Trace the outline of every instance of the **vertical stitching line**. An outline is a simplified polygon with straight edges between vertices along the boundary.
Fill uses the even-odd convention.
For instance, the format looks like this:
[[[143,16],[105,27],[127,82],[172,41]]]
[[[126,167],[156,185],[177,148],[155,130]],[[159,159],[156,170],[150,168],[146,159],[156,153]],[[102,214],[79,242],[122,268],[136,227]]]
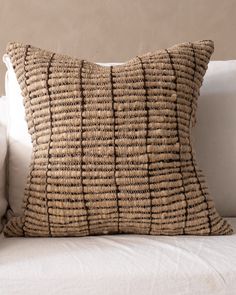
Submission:
[[[146,75],[142,59],[138,56],[136,57],[139,59],[142,71],[143,79],[143,88],[145,91],[145,109],[147,118],[146,123],[146,128],[145,141],[147,160],[147,171],[148,183],[148,187],[150,203],[150,225],[148,234],[150,235],[151,234],[152,226],[152,211],[153,207],[151,191],[150,184],[150,159],[148,151],[148,148],[149,124],[150,123],[148,103],[148,95],[146,83]]]
[[[24,213],[24,219],[22,228],[23,234],[25,237],[26,235],[26,224],[25,226],[26,220],[26,211],[28,210],[30,193],[32,178],[32,172],[34,165],[34,158],[31,164],[32,166],[30,167],[29,180],[28,190],[26,199],[26,203]],[[26,48],[24,58],[24,70],[25,82],[28,95],[29,103],[30,107],[30,111],[32,115],[33,127],[35,132],[34,116],[33,113],[31,106],[32,107],[30,96],[30,91],[29,93],[28,86],[29,86],[27,82],[26,71],[26,66],[28,53],[30,46],[31,45],[27,45]]]
[[[209,233],[210,235],[212,231],[212,227],[210,217],[210,212],[209,207],[205,193],[203,191],[202,186],[197,173],[195,163],[194,165],[193,151],[191,141],[190,143],[191,155],[191,159],[194,170],[194,172],[196,176],[200,189],[201,192],[204,197],[204,200],[207,206],[208,216],[207,214],[208,220],[209,229]],[[196,71],[196,60],[195,49],[193,43],[191,43],[192,50],[194,59],[194,66],[193,83],[194,83]],[[191,113],[189,127],[189,132],[191,127],[191,122],[193,113],[193,109],[194,95],[194,87],[193,85],[193,90],[191,106]]]
[[[80,171],[81,185],[82,195],[84,203],[84,208],[86,212],[87,227],[88,229],[88,235],[90,235],[90,229],[89,216],[89,212],[86,199],[85,198],[84,188],[83,179],[83,166],[84,162],[83,161],[84,157],[83,142],[83,121],[84,105],[85,95],[84,97],[83,87],[82,82],[83,84],[82,72],[84,65],[84,60],[81,60],[80,70],[79,74],[80,84],[80,91],[81,101],[80,120],[80,132],[81,136],[80,141],[81,154],[80,167]]]
[[[181,146],[179,129],[178,110],[178,102],[177,97],[178,99],[177,90],[177,77],[172,57],[169,51],[166,48],[167,55],[168,53],[169,58],[173,73],[174,73],[174,79],[173,81],[175,85],[175,90],[174,90],[176,94],[176,101],[175,105],[177,128],[177,133],[179,145],[179,153],[180,169],[180,173],[181,177],[182,185],[184,191],[183,193],[185,200],[185,217],[183,229],[183,234],[185,234],[185,230],[186,220],[187,210],[188,206],[186,193],[185,188],[183,175],[182,168],[181,150]]]
[[[116,124],[116,113],[114,105],[115,102],[114,101],[115,96],[114,95],[114,89],[113,70],[113,66],[111,66],[110,69],[110,73],[111,91],[112,104],[113,122],[113,139],[114,157],[114,179],[116,190],[115,194],[116,193],[117,211],[118,215],[117,219],[118,233],[120,232],[120,217],[119,200],[119,189],[116,178],[116,161],[117,157],[116,148],[116,134],[115,130]]]
[[[51,67],[52,61],[55,55],[56,54],[52,54],[49,60],[47,68],[46,89],[47,88],[48,95],[49,109],[48,107],[49,113],[50,131],[49,141],[48,144],[48,150],[47,155],[48,153],[48,159],[46,171],[46,181],[45,194],[46,208],[47,212],[48,226],[49,236],[53,237],[52,236],[51,227],[50,221],[50,218],[48,202],[48,176],[49,178],[48,173],[51,170],[49,169],[51,154],[50,156],[50,152],[52,139],[53,130],[52,132],[52,120],[51,101],[51,93],[49,83],[49,76],[51,72]]]

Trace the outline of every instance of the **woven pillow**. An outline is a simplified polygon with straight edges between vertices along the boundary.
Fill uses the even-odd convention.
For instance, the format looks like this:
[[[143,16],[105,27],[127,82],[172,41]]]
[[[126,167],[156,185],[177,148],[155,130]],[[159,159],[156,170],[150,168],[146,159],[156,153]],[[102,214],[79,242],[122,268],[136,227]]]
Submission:
[[[104,67],[84,60],[76,59],[43,50],[27,45],[10,43],[7,49],[23,94],[27,121],[33,144],[33,155],[25,192],[23,216],[11,218],[6,226],[4,231],[7,236],[79,236],[120,233],[163,235],[192,234],[200,235],[229,234],[233,231],[228,223],[219,216],[210,197],[201,171],[197,166],[191,142],[191,128],[195,121],[197,97],[213,48],[213,41],[180,44],[170,48],[139,56],[120,66]]]

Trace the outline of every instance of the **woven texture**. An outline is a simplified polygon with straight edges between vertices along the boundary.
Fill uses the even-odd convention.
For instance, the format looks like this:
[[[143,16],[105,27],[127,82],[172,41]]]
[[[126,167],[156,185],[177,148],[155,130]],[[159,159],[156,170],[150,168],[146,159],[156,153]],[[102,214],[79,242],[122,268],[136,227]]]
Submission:
[[[7,51],[13,64],[24,98],[27,122],[33,143],[33,155],[25,193],[23,216],[12,218],[5,227],[5,235],[10,236],[81,236],[114,233],[128,233],[162,235],[193,234],[199,235],[220,234],[230,234],[232,231],[228,223],[219,216],[210,197],[201,171],[197,166],[191,142],[191,128],[195,122],[196,105],[200,87],[213,49],[213,41],[200,41],[193,43],[185,43],[163,50],[137,57],[120,66],[103,67],[87,61],[76,59],[46,51],[27,45],[12,43],[8,46]]]

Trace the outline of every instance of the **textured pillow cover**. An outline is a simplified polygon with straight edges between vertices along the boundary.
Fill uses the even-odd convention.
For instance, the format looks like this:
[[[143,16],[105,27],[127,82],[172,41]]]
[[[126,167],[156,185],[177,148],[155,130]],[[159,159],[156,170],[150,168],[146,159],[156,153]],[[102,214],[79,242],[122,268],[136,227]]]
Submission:
[[[236,60],[230,60],[228,61],[210,61],[203,81],[197,114],[197,125],[193,128],[192,137],[196,139],[194,143],[195,147],[198,152],[197,159],[207,177],[207,182],[209,183],[216,207],[221,216],[229,217],[236,216],[236,200],[235,196],[236,186],[235,178],[236,170],[236,139],[234,129],[236,125],[235,109],[236,105],[235,97],[236,93],[236,86],[235,82],[236,72]],[[25,110],[20,87],[17,80],[16,75],[9,57],[6,53],[3,59],[7,67],[7,77],[5,85],[8,121],[7,128],[8,149],[7,166],[7,180],[8,204],[7,217],[18,216],[23,214],[22,202],[24,197],[24,192],[27,176],[29,172],[32,150],[32,144],[25,116]],[[107,66],[118,65],[113,63],[100,64]]]
[[[7,236],[81,236],[113,233],[160,234],[166,235],[189,234],[204,235],[233,233],[230,225],[219,216],[210,197],[202,174],[197,166],[191,143],[191,128],[195,121],[196,105],[200,87],[213,49],[213,41],[201,41],[193,43],[185,43],[163,50],[137,57],[120,66],[103,67],[84,60],[75,59],[43,50],[27,45],[11,43],[7,49],[23,94],[29,131],[32,137],[33,149],[30,171],[25,191],[23,216],[11,218],[6,226],[4,231]]]

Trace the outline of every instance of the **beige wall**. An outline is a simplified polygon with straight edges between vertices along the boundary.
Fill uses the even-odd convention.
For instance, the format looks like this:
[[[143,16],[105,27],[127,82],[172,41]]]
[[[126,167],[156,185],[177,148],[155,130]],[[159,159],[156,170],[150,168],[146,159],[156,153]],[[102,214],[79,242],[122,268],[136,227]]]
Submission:
[[[215,43],[215,53],[212,59],[236,59],[236,0],[230,0],[0,0],[0,26],[1,30],[0,39],[0,56],[4,53],[7,42],[12,41],[19,41],[71,55],[101,62],[114,61],[124,61],[135,55],[185,41],[192,41],[202,39],[213,39]],[[5,68],[3,63],[0,68],[0,93],[4,94],[4,76]]]

